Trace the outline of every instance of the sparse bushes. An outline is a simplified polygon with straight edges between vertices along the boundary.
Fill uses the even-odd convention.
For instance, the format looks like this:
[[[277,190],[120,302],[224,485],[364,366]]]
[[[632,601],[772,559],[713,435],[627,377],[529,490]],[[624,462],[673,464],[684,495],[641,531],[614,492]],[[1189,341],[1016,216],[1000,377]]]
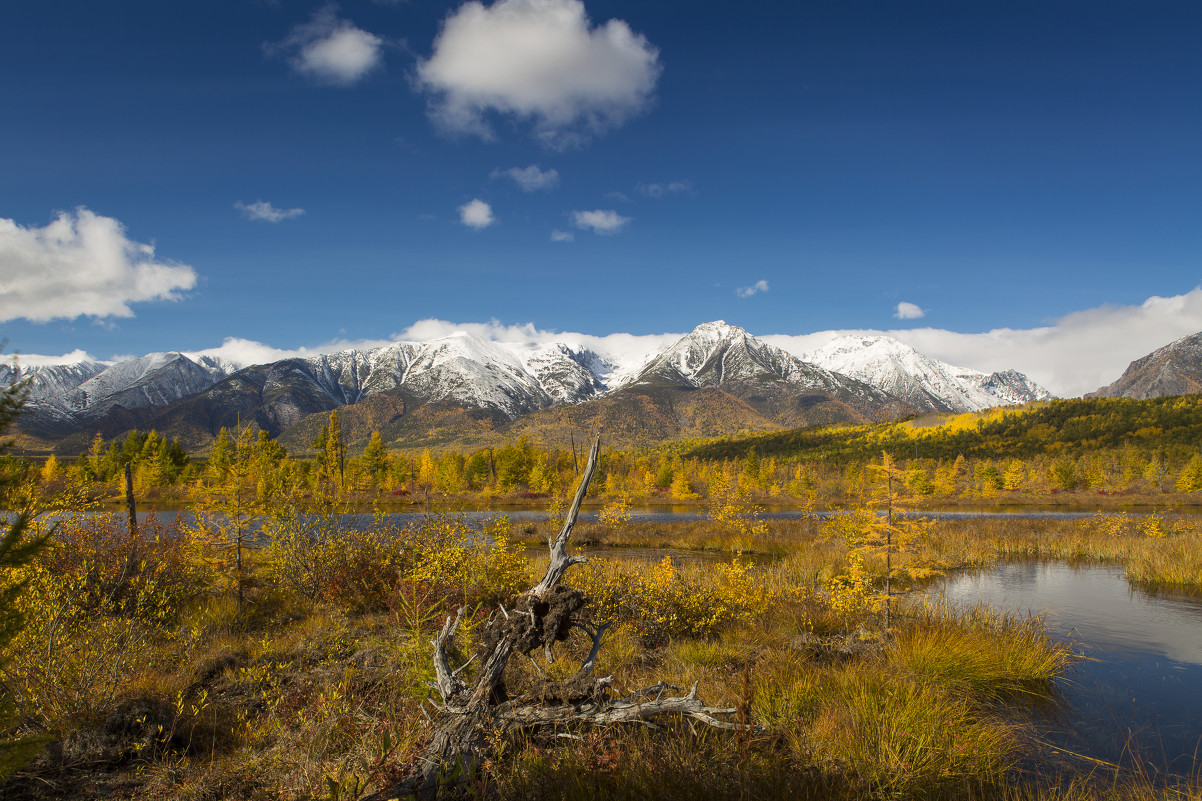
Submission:
[[[115,797],[257,797],[266,799],[347,797],[395,782],[425,734],[419,709],[432,675],[429,639],[454,606],[468,605],[459,643],[470,653],[478,625],[497,604],[532,583],[531,567],[504,518],[479,527],[460,517],[433,516],[408,527],[377,519],[298,514],[278,507],[254,549],[244,608],[177,527],[146,520],[135,539],[114,516],[69,518],[54,545],[30,567],[29,626],[9,650],[4,682],[20,691],[21,730],[92,731],[125,708],[171,710],[141,750],[123,745],[110,772],[127,778]],[[593,534],[626,542],[786,554],[772,559],[695,560],[598,559],[571,572],[572,583],[590,596],[593,621],[612,620],[598,668],[620,687],[642,687],[666,676],[687,686],[700,680],[711,704],[739,707],[762,730],[750,735],[696,734],[684,726],[654,732],[560,731],[581,739],[536,736],[505,751],[462,788],[486,798],[586,798],[609,794],[643,798],[1004,798],[1024,796],[1027,779],[1013,767],[1025,755],[1026,732],[1013,712],[1054,693],[1054,678],[1068,668],[1072,656],[1034,621],[905,605],[890,636],[881,635],[871,607],[840,608],[833,578],[849,573],[847,532],[869,521],[849,514],[824,532],[814,519],[769,522],[767,532],[748,541],[737,527],[719,533],[709,521],[658,526],[626,523],[620,532],[598,525]],[[940,521],[893,565],[986,564],[1005,555],[1123,561],[1133,581],[1178,565],[1196,574],[1202,547],[1194,524],[1160,517],[1161,536],[1149,536],[1141,517],[1112,515],[1059,521]],[[569,676],[590,643],[575,634],[552,666],[515,661],[511,683]],[[878,592],[884,563],[867,553],[862,564],[869,594]],[[31,780],[20,792],[49,798]]]
[[[28,589],[17,602],[27,624],[12,642],[0,676],[13,695],[24,719],[47,731],[62,732],[104,716],[130,682],[153,663],[156,643],[173,638],[185,609],[199,591],[198,566],[188,563],[179,530],[150,522],[134,536],[112,515],[66,517],[60,523],[53,540],[27,570]]]
[[[676,637],[711,637],[730,624],[747,621],[766,613],[772,604],[784,600],[789,594],[769,587],[760,581],[758,572],[739,560],[701,568],[675,566],[670,556],[657,564],[646,568],[615,560],[598,560],[584,566],[571,580],[572,586],[583,591],[590,600],[589,614],[594,620],[615,622],[628,626],[650,643],[661,643]]]

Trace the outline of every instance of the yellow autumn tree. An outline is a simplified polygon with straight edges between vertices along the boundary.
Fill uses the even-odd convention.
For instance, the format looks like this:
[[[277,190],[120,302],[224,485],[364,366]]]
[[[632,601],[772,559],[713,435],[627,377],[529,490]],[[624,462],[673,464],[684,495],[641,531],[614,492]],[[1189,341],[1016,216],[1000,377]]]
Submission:
[[[871,495],[864,505],[849,512],[846,526],[849,549],[847,572],[834,578],[828,587],[833,606],[844,611],[884,610],[884,628],[887,633],[891,627],[892,599],[896,579],[906,578],[913,580],[928,577],[938,572],[938,566],[900,560],[901,556],[911,554],[916,544],[928,534],[933,521],[906,516],[899,499],[905,476],[888,453],[883,452],[880,464],[869,465]],[[878,579],[883,586],[878,586],[877,577],[869,565],[870,560],[883,561],[883,570]]]

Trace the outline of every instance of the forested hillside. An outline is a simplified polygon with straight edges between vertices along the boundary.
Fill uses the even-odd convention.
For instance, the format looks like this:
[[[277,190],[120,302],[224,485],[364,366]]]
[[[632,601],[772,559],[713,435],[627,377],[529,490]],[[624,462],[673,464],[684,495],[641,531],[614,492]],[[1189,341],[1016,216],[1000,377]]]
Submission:
[[[954,460],[957,456],[999,459],[1082,453],[1127,447],[1160,451],[1179,457],[1202,447],[1202,396],[1192,395],[1140,400],[1124,398],[1071,399],[1039,403],[1015,409],[997,409],[974,414],[928,416],[887,424],[809,428],[717,440],[691,447],[686,455],[706,459],[741,458],[754,449],[761,457],[769,456],[795,458],[805,461],[853,461],[876,457],[884,450],[899,458],[914,457]]]

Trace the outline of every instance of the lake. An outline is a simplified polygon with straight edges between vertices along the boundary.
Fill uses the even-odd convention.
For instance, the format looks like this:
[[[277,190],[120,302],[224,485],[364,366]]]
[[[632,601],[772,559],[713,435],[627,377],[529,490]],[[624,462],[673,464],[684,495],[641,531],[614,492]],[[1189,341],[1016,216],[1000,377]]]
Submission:
[[[1059,747],[1113,763],[1128,764],[1134,752],[1144,759],[1150,769],[1184,775],[1194,772],[1196,755],[1202,754],[1202,598],[1176,594],[1150,594],[1127,585],[1122,568],[1101,566],[1076,566],[1060,563],[1017,562],[1004,564],[991,570],[948,576],[937,589],[952,606],[965,607],[981,602],[1019,614],[1041,614],[1053,634],[1071,641],[1086,658],[1059,686],[1071,712],[1054,726],[1048,736]]]

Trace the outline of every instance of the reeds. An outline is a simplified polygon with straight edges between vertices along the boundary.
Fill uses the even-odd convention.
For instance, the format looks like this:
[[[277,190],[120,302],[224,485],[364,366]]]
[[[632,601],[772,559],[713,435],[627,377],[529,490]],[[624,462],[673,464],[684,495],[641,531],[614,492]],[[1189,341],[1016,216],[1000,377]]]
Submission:
[[[836,611],[825,601],[824,584],[845,567],[847,546],[811,520],[774,521],[749,549],[770,558],[734,560],[747,541],[706,530],[704,523],[636,525],[623,534],[592,527],[581,532],[596,543],[716,550],[724,558],[673,563],[620,556],[570,574],[568,580],[593,572],[617,623],[607,634],[598,665],[620,693],[663,680],[687,686],[698,681],[701,695],[713,705],[740,707],[758,730],[750,736],[669,726],[666,730],[575,730],[538,734],[504,743],[464,791],[481,798],[802,799],[962,798],[1004,801],[1198,798],[1197,782],[1180,791],[1128,773],[1117,778],[1085,773],[1058,782],[1020,769],[1020,764],[1048,767],[1030,747],[1029,721],[1042,704],[1056,701],[1056,679],[1071,667],[1073,654],[1035,619],[1004,615],[984,607],[957,612],[935,604],[902,604],[894,631],[883,634],[873,613]],[[409,584],[370,585],[383,600],[368,611],[342,600],[355,584],[316,602],[264,570],[243,612],[228,597],[209,593],[179,607],[157,631],[116,695],[160,698],[178,709],[167,748],[115,768],[125,781],[110,797],[246,797],[286,799],[354,796],[364,786],[385,787],[403,771],[425,731],[419,704],[431,669],[428,641],[450,598],[408,593]],[[1044,521],[1000,519],[940,521],[911,558],[954,565],[986,565],[1003,558],[1064,558],[1127,564],[1131,581],[1189,586],[1198,580],[1202,540],[1192,528],[1167,519],[1159,536],[1149,536],[1133,518],[1110,517]],[[524,682],[569,674],[591,644],[584,637],[567,642],[553,667],[516,660],[507,681],[517,693]],[[84,767],[71,779],[37,777],[0,788],[4,798],[51,798],[96,779]],[[456,602],[492,598],[490,569],[462,570],[464,560],[445,560]],[[482,550],[479,565],[501,557]],[[463,646],[470,651],[471,619]]]

